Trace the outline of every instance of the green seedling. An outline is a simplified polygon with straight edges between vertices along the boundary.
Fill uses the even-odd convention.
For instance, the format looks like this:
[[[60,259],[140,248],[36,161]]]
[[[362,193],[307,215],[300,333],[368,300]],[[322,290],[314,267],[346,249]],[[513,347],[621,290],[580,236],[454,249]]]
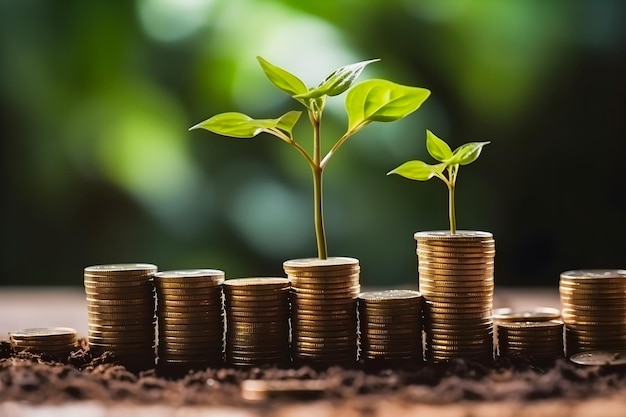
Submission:
[[[428,153],[440,163],[431,165],[419,160],[414,160],[406,162],[402,164],[387,174],[397,174],[412,180],[426,181],[434,177],[440,178],[447,186],[449,193],[449,211],[450,231],[453,236],[456,232],[455,200],[454,195],[459,167],[462,165],[467,165],[473,162],[479,157],[483,147],[491,142],[473,142],[462,145],[453,151],[447,143],[438,137],[429,130],[427,130],[426,143]]]
[[[344,66],[332,72],[314,88],[308,88],[298,77],[258,56],[257,58],[266,76],[275,87],[292,97],[304,107],[312,128],[313,142],[312,153],[303,148],[294,136],[293,129],[301,115],[302,111],[290,111],[275,119],[255,119],[243,113],[231,112],[218,114],[190,128],[191,129],[204,129],[220,135],[236,138],[251,138],[265,132],[280,139],[298,151],[310,166],[313,178],[314,198],[314,220],[318,257],[322,259],[327,259],[327,247],[324,227],[322,197],[322,174],[330,159],[350,137],[372,122],[389,122],[401,119],[418,109],[431,93],[428,89],[401,85],[382,79],[372,79],[356,84],[356,80],[367,65],[380,60],[375,59]],[[322,158],[321,149],[322,138],[321,125],[323,112],[328,97],[337,96],[347,91],[345,106],[349,123],[344,134],[335,141],[331,149]]]

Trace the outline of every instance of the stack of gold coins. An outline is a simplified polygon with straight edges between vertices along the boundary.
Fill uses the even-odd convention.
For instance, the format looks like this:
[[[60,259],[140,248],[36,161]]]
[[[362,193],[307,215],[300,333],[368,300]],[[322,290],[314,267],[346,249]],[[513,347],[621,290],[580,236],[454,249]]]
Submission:
[[[426,360],[440,362],[458,358],[478,360],[493,360],[493,325],[492,312],[494,281],[495,242],[491,233],[474,231],[458,231],[453,235],[448,231],[416,232],[419,282],[419,289],[424,298],[424,320],[426,339]]]
[[[626,269],[596,269],[594,270],[575,270],[561,273],[559,286],[563,320],[566,328],[566,348],[569,355],[584,351],[622,349],[626,346]]]
[[[154,367],[155,359],[155,303],[153,277],[158,269],[154,264],[130,264],[99,265],[86,267],[84,271],[84,283],[87,299],[88,321],[88,341],[91,350],[97,354],[106,351],[112,352],[122,364],[135,370],[140,370]]]
[[[540,361],[557,359],[564,356],[563,341],[563,321],[551,320],[549,321],[519,321],[497,322],[498,344],[498,350],[501,357],[522,357]]]
[[[64,327],[54,327],[50,328],[30,328],[9,332],[9,336],[12,349],[16,352],[25,351],[38,354],[43,354],[53,356],[62,356],[67,355],[77,346],[77,333],[75,329]]]
[[[258,366],[267,364],[280,365],[286,364],[290,361],[289,348],[289,281],[285,278],[266,278],[244,278],[227,280],[224,284],[225,304],[227,315],[226,344],[226,359],[229,364],[236,366]]]
[[[357,326],[356,299],[360,291],[359,277],[360,267],[357,259],[336,257],[323,260],[317,259],[303,259],[286,261],[283,265],[291,285],[291,294],[292,356],[296,363],[309,363],[314,365],[349,364],[355,363],[357,358]]]
[[[222,270],[208,269],[180,270],[160,272],[156,274],[154,279],[157,295],[158,337],[158,359],[159,367],[166,366],[190,368],[205,368],[223,363],[223,346],[224,324],[222,289],[225,274]]]
[[[408,290],[385,290],[387,291],[366,292],[359,294],[358,301],[360,345],[359,356],[364,362],[408,360],[414,362],[423,360],[422,331],[422,297],[419,292]]]

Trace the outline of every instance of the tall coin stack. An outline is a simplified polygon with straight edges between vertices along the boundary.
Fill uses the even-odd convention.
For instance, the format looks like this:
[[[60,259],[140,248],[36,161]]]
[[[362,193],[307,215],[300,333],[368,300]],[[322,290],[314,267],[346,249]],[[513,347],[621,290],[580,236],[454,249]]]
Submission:
[[[578,270],[568,271],[561,274],[559,288],[562,307],[562,315],[566,330],[566,348],[569,356],[583,351],[616,349],[623,350],[626,345],[626,269],[597,269],[595,270]]]
[[[229,364],[236,366],[258,366],[266,364],[283,365],[290,361],[289,346],[289,281],[285,278],[271,278],[244,278],[227,280],[224,285],[225,301],[227,316],[226,343],[226,359]]]
[[[91,350],[97,353],[108,351],[113,352],[120,362],[130,368],[140,370],[155,367],[155,303],[153,277],[157,270],[155,265],[138,263],[136,264],[121,264],[89,266],[84,269],[84,283],[87,299],[88,321],[88,340]]]
[[[77,333],[75,329],[63,327],[54,327],[52,328],[32,328],[9,332],[10,341],[12,348],[15,352],[26,351],[37,354],[44,354],[54,356],[66,356],[77,346]]]
[[[419,289],[424,298],[424,313],[426,341],[425,351],[427,361],[440,362],[458,358],[481,360],[493,360],[493,325],[492,312],[494,281],[495,242],[491,233],[475,231],[458,231],[452,236],[449,231],[416,232],[418,264]]]
[[[200,269],[196,270],[179,270],[155,273],[155,285],[157,293],[158,337],[158,362],[160,367],[201,368],[223,364],[224,318],[222,296],[222,285],[224,281],[224,271],[211,269]]]
[[[556,320],[546,321],[508,322],[499,322],[496,324],[498,337],[498,350],[501,357],[522,357],[540,361],[553,360],[564,356],[563,341],[563,322]]]
[[[292,336],[291,344],[293,358],[296,363],[308,363],[316,365],[343,364],[349,365],[356,362],[357,354],[357,326],[356,299],[360,291],[359,275],[360,268],[358,259],[334,257],[323,260],[311,258],[285,261],[283,265],[291,285],[291,314]]]
[[[385,290],[387,291],[365,292],[360,294],[358,298],[360,359],[366,362],[404,361],[419,362],[423,361],[422,332],[422,297],[419,292],[408,290]]]

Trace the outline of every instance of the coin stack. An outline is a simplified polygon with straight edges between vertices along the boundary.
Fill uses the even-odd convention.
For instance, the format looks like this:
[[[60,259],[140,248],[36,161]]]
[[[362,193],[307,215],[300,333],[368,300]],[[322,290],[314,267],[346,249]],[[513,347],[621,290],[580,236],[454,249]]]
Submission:
[[[160,272],[156,274],[154,279],[157,295],[158,337],[158,367],[181,368],[205,368],[223,363],[224,318],[222,296],[222,285],[224,281],[224,271],[212,269],[199,269],[197,270],[179,270]]]
[[[60,356],[67,355],[77,346],[77,333],[75,329],[63,327],[53,327],[51,328],[32,328],[9,332],[10,341],[12,348],[15,352],[27,351],[33,353],[54,356]]]
[[[358,300],[359,324],[359,358],[365,362],[407,361],[423,361],[422,335],[422,297],[419,292],[408,290],[385,290],[387,291],[364,292],[359,295]]]
[[[154,264],[130,264],[99,265],[86,267],[84,271],[84,284],[87,297],[88,321],[88,340],[91,350],[98,354],[107,351],[114,353],[121,363],[134,370],[141,370],[154,367],[155,359],[155,305],[153,277],[158,269]]]
[[[559,287],[561,303],[563,307],[562,314],[566,329],[566,348],[569,355],[585,351],[598,350],[624,349],[626,345],[626,269],[596,269],[594,270],[578,270],[568,271],[561,274]]]
[[[285,278],[267,278],[244,278],[227,280],[224,284],[225,303],[227,315],[226,344],[226,358],[228,363],[235,366],[258,366],[267,364],[280,365],[286,364],[290,361],[289,346],[289,281]]]
[[[418,264],[419,289],[424,298],[424,320],[426,339],[425,353],[427,361],[442,362],[457,358],[480,360],[493,360],[493,330],[492,307],[493,302],[495,242],[491,233],[474,231],[458,231],[453,235],[448,231],[416,232]]]
[[[522,357],[540,361],[552,360],[564,356],[563,341],[563,321],[551,320],[549,321],[540,321],[500,322],[496,323],[498,336],[498,350],[501,357]]]
[[[323,260],[312,258],[285,261],[283,265],[291,285],[290,302],[291,300],[292,350],[293,359],[297,363],[309,363],[313,365],[323,365],[337,364],[348,365],[356,362],[357,354],[357,326],[356,299],[360,291],[359,277],[360,273],[359,260],[352,258],[335,257]]]

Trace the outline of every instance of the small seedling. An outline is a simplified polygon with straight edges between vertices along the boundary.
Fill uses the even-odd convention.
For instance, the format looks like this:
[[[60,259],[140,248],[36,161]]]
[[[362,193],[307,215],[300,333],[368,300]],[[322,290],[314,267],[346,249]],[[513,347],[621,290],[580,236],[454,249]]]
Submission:
[[[412,180],[426,181],[434,177],[438,177],[447,185],[449,193],[449,211],[450,231],[453,236],[456,232],[456,224],[455,203],[454,194],[459,167],[462,165],[467,165],[473,162],[479,157],[483,147],[491,142],[473,142],[462,145],[453,151],[447,143],[438,137],[429,130],[427,130],[426,142],[427,150],[432,157],[440,163],[431,165],[419,160],[414,160],[406,162],[402,164],[387,174],[397,174]]]
[[[401,85],[382,79],[371,79],[355,85],[356,80],[367,65],[380,60],[375,59],[344,66],[332,72],[317,87],[309,88],[299,78],[285,70],[274,65],[261,57],[257,57],[265,74],[273,85],[296,100],[305,108],[312,127],[313,147],[311,154],[304,149],[291,132],[303,112],[297,111],[290,111],[275,119],[254,119],[243,113],[229,112],[216,115],[190,128],[190,130],[201,128],[220,135],[237,138],[252,138],[261,133],[267,133],[280,139],[296,149],[304,158],[312,170],[314,193],[314,218],[318,255],[320,259],[327,259],[327,249],[323,217],[322,194],[322,174],[330,159],[346,141],[350,137],[372,122],[389,122],[401,119],[418,109],[431,93],[428,89]],[[340,95],[349,89],[345,102],[348,119],[347,131],[337,140],[329,151],[323,158],[321,154],[321,126],[323,111],[328,97]]]

